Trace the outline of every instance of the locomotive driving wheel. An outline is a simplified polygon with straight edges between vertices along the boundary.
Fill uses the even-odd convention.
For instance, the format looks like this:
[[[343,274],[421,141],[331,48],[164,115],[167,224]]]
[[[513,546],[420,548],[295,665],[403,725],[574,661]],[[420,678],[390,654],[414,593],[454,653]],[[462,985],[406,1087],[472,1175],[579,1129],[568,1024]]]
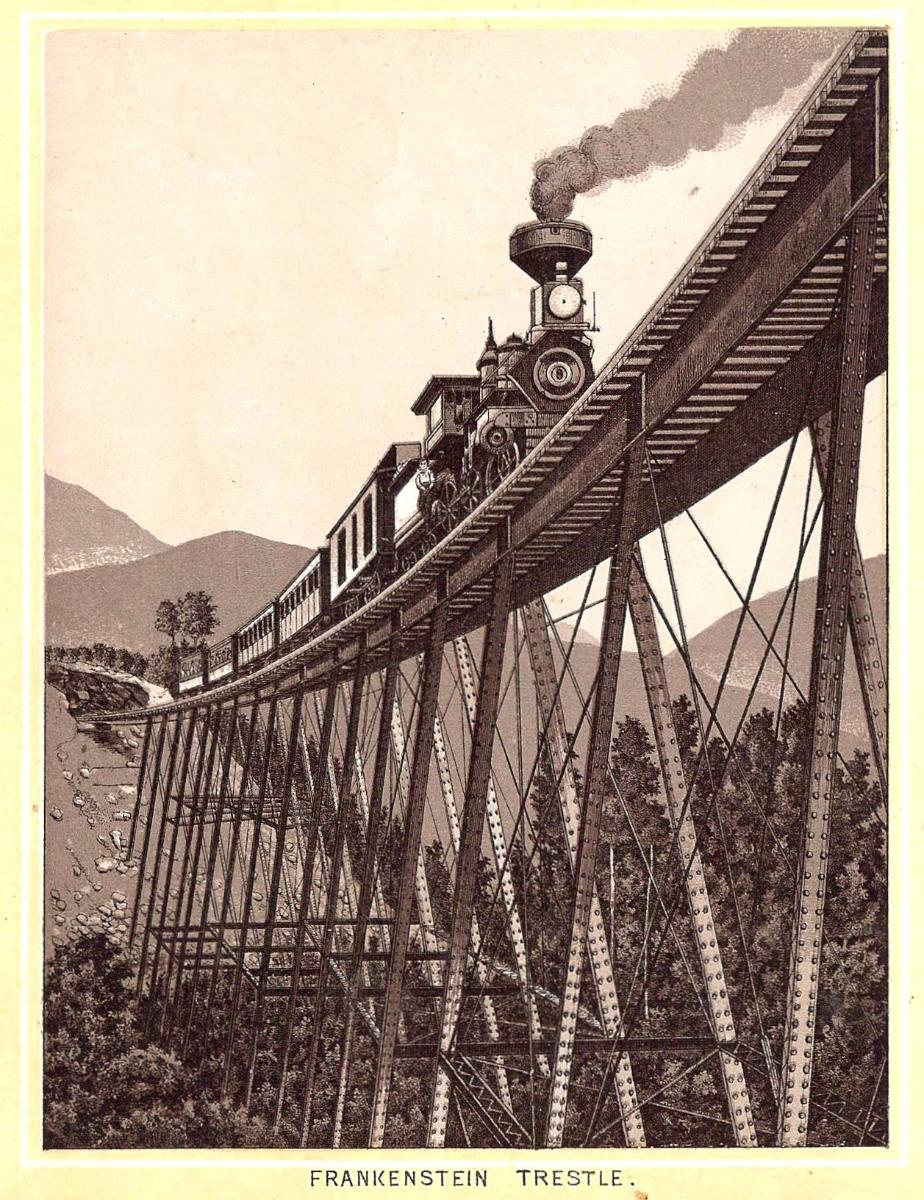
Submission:
[[[508,476],[515,470],[520,461],[520,452],[516,440],[510,440],[488,458],[484,470],[485,489],[486,493],[490,493]]]
[[[431,492],[430,520],[433,527],[441,536],[448,532],[459,518],[459,493],[455,480],[451,474],[444,473],[437,477]]]

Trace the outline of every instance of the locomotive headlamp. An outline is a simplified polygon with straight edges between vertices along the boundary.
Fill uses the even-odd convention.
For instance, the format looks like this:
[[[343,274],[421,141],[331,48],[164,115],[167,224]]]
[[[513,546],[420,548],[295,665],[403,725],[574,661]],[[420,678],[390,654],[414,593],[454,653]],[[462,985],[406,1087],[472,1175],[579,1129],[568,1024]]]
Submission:
[[[551,315],[559,319],[565,320],[573,318],[580,310],[582,301],[580,291],[571,284],[558,284],[549,291],[547,299],[548,308]]]
[[[553,400],[564,401],[569,400],[581,390],[586,380],[586,369],[580,357],[566,346],[547,350],[539,355],[533,367],[533,381],[538,390]]]

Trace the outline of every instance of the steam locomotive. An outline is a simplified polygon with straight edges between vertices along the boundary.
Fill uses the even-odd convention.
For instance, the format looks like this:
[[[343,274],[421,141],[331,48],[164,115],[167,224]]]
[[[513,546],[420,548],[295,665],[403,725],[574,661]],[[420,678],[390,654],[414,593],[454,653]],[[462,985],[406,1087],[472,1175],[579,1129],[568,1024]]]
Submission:
[[[411,408],[424,422],[423,441],[390,444],[354,499],[328,532],[323,545],[274,599],[225,640],[183,657],[180,664],[179,692],[189,693],[240,677],[315,636],[318,631],[360,609],[397,575],[404,573],[505,479],[550,430],[593,379],[591,325],[586,318],[583,284],[577,274],[592,254],[592,232],[580,221],[533,221],[516,227],[510,238],[510,259],[536,282],[531,294],[530,325],[525,338],[514,334],[498,345],[491,324],[474,375],[432,375]]]

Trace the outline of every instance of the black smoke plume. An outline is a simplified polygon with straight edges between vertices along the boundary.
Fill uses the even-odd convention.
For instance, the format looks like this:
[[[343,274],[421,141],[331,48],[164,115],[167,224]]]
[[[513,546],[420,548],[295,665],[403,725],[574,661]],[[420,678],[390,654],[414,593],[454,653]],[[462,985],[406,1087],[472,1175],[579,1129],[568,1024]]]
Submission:
[[[777,103],[787,89],[804,82],[817,62],[826,61],[846,39],[845,29],[815,28],[748,28],[735,31],[726,48],[712,48],[700,54],[680,78],[672,94],[658,94],[644,106],[620,113],[612,125],[590,127],[575,145],[563,147],[537,163],[530,193],[531,205],[538,219],[565,219],[571,211],[576,194],[586,192],[614,180],[642,176],[655,169],[675,166],[694,150],[706,151],[717,146],[731,129],[743,125],[755,111]]]

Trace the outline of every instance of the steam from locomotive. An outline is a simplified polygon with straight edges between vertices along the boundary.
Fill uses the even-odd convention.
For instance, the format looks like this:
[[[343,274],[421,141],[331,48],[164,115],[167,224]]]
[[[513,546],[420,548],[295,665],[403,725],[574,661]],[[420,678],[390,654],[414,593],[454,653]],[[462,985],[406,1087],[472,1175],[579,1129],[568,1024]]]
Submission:
[[[691,151],[715,148],[730,130],[745,123],[755,111],[777,103],[787,89],[803,82],[817,63],[825,61],[844,40],[843,30],[818,28],[750,28],[736,31],[727,47],[708,49],[695,59],[671,95],[656,95],[647,105],[622,112],[611,125],[591,126],[575,144],[563,147],[536,163],[529,199],[539,220],[562,220],[570,214],[576,196],[616,180],[647,175],[650,171],[679,164]],[[766,70],[767,61],[773,62],[773,71]]]

